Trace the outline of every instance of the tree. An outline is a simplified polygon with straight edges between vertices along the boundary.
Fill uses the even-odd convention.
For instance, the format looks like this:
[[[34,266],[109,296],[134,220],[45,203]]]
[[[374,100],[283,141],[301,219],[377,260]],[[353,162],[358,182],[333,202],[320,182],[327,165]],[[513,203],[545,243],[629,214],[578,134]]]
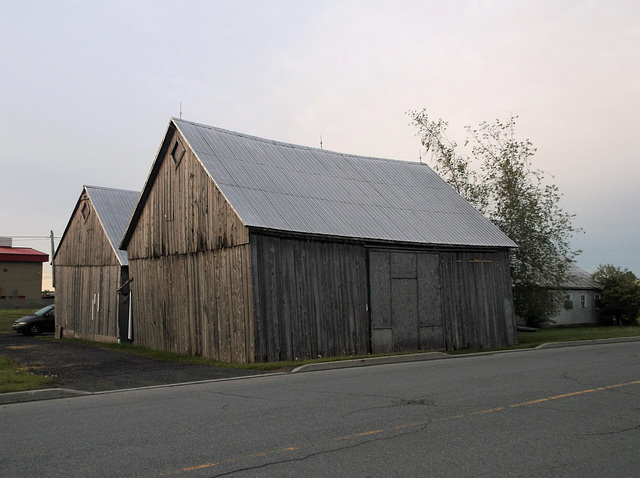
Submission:
[[[630,270],[608,264],[604,265],[600,265],[592,276],[601,285],[603,292],[599,307],[600,317],[603,322],[609,324],[634,324],[640,315],[640,285],[637,278]]]
[[[551,319],[559,310],[562,296],[560,292],[567,280],[569,264],[580,251],[571,251],[569,240],[578,230],[572,224],[573,217],[559,206],[561,195],[556,185],[547,183],[544,173],[530,165],[536,150],[528,139],[520,141],[515,138],[515,116],[505,122],[481,123],[476,129],[466,126],[467,138],[464,146],[471,145],[471,156],[459,152],[457,143],[448,139],[445,133],[448,123],[442,120],[430,121],[426,111],[409,112],[413,125],[417,127],[422,144],[431,154],[435,170],[458,192],[516,243],[518,247],[510,251],[510,265],[514,288],[515,313],[530,325],[539,325]]]

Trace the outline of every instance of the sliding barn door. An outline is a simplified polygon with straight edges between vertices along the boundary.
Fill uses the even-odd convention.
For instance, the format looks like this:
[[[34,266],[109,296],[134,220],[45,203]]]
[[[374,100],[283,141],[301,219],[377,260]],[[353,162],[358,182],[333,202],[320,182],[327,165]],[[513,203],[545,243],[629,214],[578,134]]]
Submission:
[[[371,320],[372,353],[401,352],[399,351],[440,349],[445,347],[442,312],[440,261],[439,254],[409,251],[369,250],[369,269]]]

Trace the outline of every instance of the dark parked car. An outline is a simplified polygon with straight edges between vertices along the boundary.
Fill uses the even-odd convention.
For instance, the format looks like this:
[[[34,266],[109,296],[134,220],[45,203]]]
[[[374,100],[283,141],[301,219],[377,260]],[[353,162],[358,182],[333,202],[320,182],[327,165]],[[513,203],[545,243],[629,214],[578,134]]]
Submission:
[[[38,335],[43,332],[55,332],[55,305],[50,305],[39,310],[32,315],[17,319],[12,325],[12,329],[17,332],[26,335]]]

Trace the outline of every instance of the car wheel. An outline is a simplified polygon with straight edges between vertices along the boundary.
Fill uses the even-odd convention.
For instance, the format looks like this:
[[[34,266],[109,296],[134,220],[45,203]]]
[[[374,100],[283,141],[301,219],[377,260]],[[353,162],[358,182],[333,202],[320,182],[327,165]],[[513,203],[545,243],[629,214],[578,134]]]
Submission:
[[[39,335],[41,332],[40,326],[34,324],[29,327],[29,335]]]

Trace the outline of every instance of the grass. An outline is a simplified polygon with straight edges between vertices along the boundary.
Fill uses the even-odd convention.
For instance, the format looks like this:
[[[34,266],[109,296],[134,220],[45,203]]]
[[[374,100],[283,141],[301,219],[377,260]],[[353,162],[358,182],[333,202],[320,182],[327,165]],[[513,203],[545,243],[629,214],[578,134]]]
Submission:
[[[25,316],[30,315],[40,309],[0,309],[0,333],[13,333],[11,326],[15,320]]]
[[[640,337],[640,326],[636,325],[630,325],[622,326],[601,326],[567,327],[545,328],[532,332],[518,332],[519,345],[523,347],[533,347],[547,343],[566,342],[570,341],[593,340],[613,338],[634,337]]]
[[[44,388],[54,383],[54,379],[52,377],[28,373],[8,358],[0,355],[0,393],[26,391]],[[39,309],[0,309],[0,333],[14,333],[11,328],[12,323],[17,319],[31,314]]]
[[[0,393],[27,391],[43,388],[54,383],[54,378],[47,376],[37,375],[26,372],[13,362],[4,356],[0,356]]]

